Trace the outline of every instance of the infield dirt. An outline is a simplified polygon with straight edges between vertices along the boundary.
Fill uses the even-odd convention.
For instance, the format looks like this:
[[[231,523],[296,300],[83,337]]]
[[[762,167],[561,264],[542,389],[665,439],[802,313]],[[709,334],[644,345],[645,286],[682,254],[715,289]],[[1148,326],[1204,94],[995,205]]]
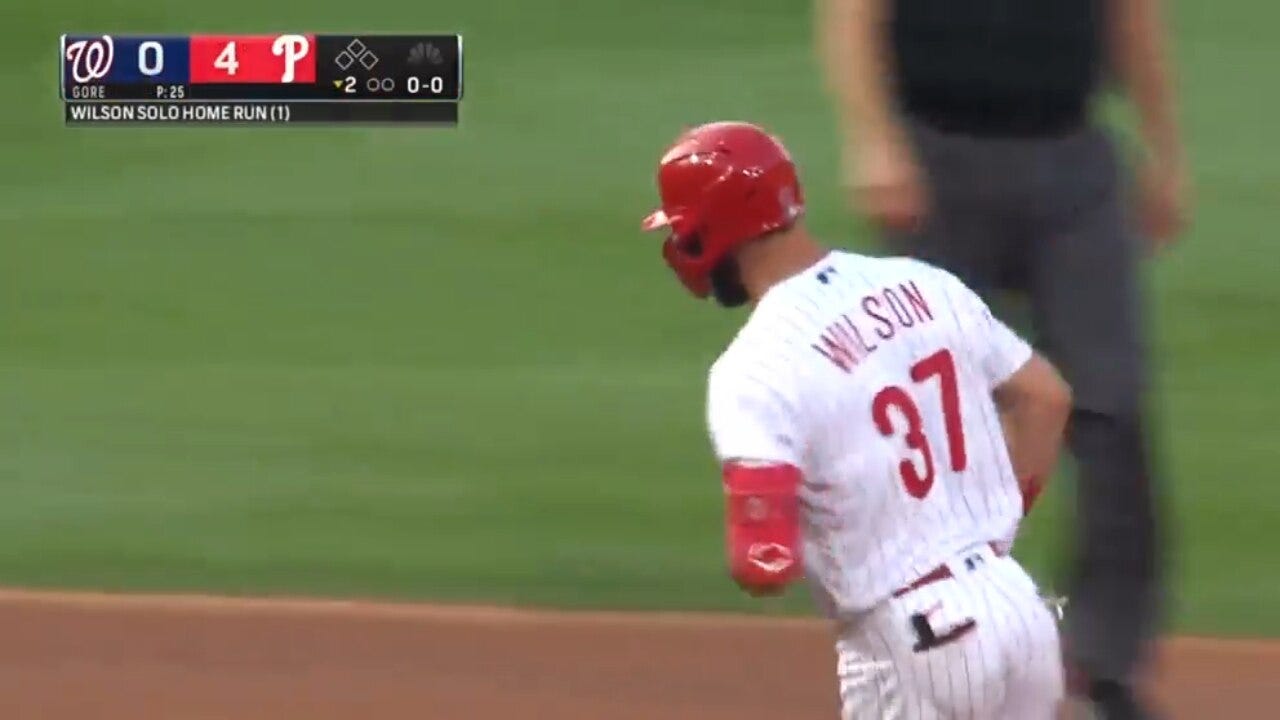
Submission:
[[[501,718],[572,720],[833,720],[836,715],[833,651],[824,625],[818,621],[705,615],[574,613],[342,601],[122,595],[0,590],[0,718],[7,720],[393,720],[487,720]],[[1178,638],[1164,644],[1153,684],[1172,718],[1276,718],[1271,697],[1280,675],[1280,642]]]

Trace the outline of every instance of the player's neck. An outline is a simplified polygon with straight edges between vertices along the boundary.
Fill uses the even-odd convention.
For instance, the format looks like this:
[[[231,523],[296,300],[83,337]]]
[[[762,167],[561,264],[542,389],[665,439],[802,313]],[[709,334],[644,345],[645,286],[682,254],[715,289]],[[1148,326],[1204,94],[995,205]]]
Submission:
[[[797,225],[789,230],[743,247],[738,254],[740,279],[753,306],[774,286],[814,265],[830,251],[815,241],[802,226]]]

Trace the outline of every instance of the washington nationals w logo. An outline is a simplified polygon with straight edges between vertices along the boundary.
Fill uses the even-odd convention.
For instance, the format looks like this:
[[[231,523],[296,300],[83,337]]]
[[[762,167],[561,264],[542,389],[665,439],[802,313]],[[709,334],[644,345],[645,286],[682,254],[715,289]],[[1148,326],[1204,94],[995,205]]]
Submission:
[[[72,79],[77,83],[86,83],[101,79],[107,75],[112,67],[114,56],[114,43],[110,35],[104,35],[99,39],[75,41],[66,47],[65,60],[70,63]]]

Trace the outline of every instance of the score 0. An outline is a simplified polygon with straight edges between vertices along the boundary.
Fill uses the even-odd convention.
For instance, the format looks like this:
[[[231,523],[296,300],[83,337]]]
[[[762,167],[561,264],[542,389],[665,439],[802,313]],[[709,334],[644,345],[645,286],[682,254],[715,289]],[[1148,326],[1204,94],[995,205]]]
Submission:
[[[164,72],[165,66],[164,46],[158,41],[145,41],[139,44],[137,54],[137,66],[139,74],[149,77],[159,76]],[[155,98],[173,100],[185,98],[185,86],[179,85],[156,85],[155,90]]]
[[[444,90],[444,78],[441,76],[432,76],[426,80],[428,92],[435,94],[441,94]],[[416,94],[421,91],[423,80],[416,76],[410,76],[406,82],[406,89],[411,94]]]
[[[406,89],[409,94],[417,95],[425,88],[429,93],[437,95],[443,94],[445,87],[445,82],[443,76],[434,76],[425,79],[414,76],[409,76],[406,81]],[[381,92],[388,93],[395,90],[395,81],[391,78],[368,78],[365,84],[368,91],[374,93]],[[333,81],[332,83],[345,94],[356,94],[359,89],[356,78],[352,75]]]
[[[147,76],[155,76],[161,74],[164,68],[164,49],[162,44],[156,41],[144,41],[138,45],[137,67],[141,74]]]

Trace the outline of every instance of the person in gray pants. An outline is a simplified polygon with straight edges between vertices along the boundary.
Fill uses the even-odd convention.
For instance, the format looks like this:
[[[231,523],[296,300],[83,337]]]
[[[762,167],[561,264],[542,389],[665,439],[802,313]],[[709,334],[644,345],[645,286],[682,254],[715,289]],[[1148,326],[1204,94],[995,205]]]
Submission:
[[[816,14],[818,38],[845,135],[846,178],[858,205],[876,223],[889,249],[940,265],[983,294],[1018,291],[1029,300],[1033,329],[1043,350],[1061,367],[1075,394],[1067,441],[1078,465],[1076,550],[1065,629],[1068,667],[1083,679],[1078,687],[1102,718],[1152,718],[1133,687],[1160,619],[1163,544],[1150,441],[1139,263],[1148,244],[1158,247],[1174,239],[1186,220],[1189,182],[1168,75],[1160,0],[821,0]],[[1145,150],[1132,207],[1116,149],[1089,112],[1103,80],[1114,78],[1135,104]]]

